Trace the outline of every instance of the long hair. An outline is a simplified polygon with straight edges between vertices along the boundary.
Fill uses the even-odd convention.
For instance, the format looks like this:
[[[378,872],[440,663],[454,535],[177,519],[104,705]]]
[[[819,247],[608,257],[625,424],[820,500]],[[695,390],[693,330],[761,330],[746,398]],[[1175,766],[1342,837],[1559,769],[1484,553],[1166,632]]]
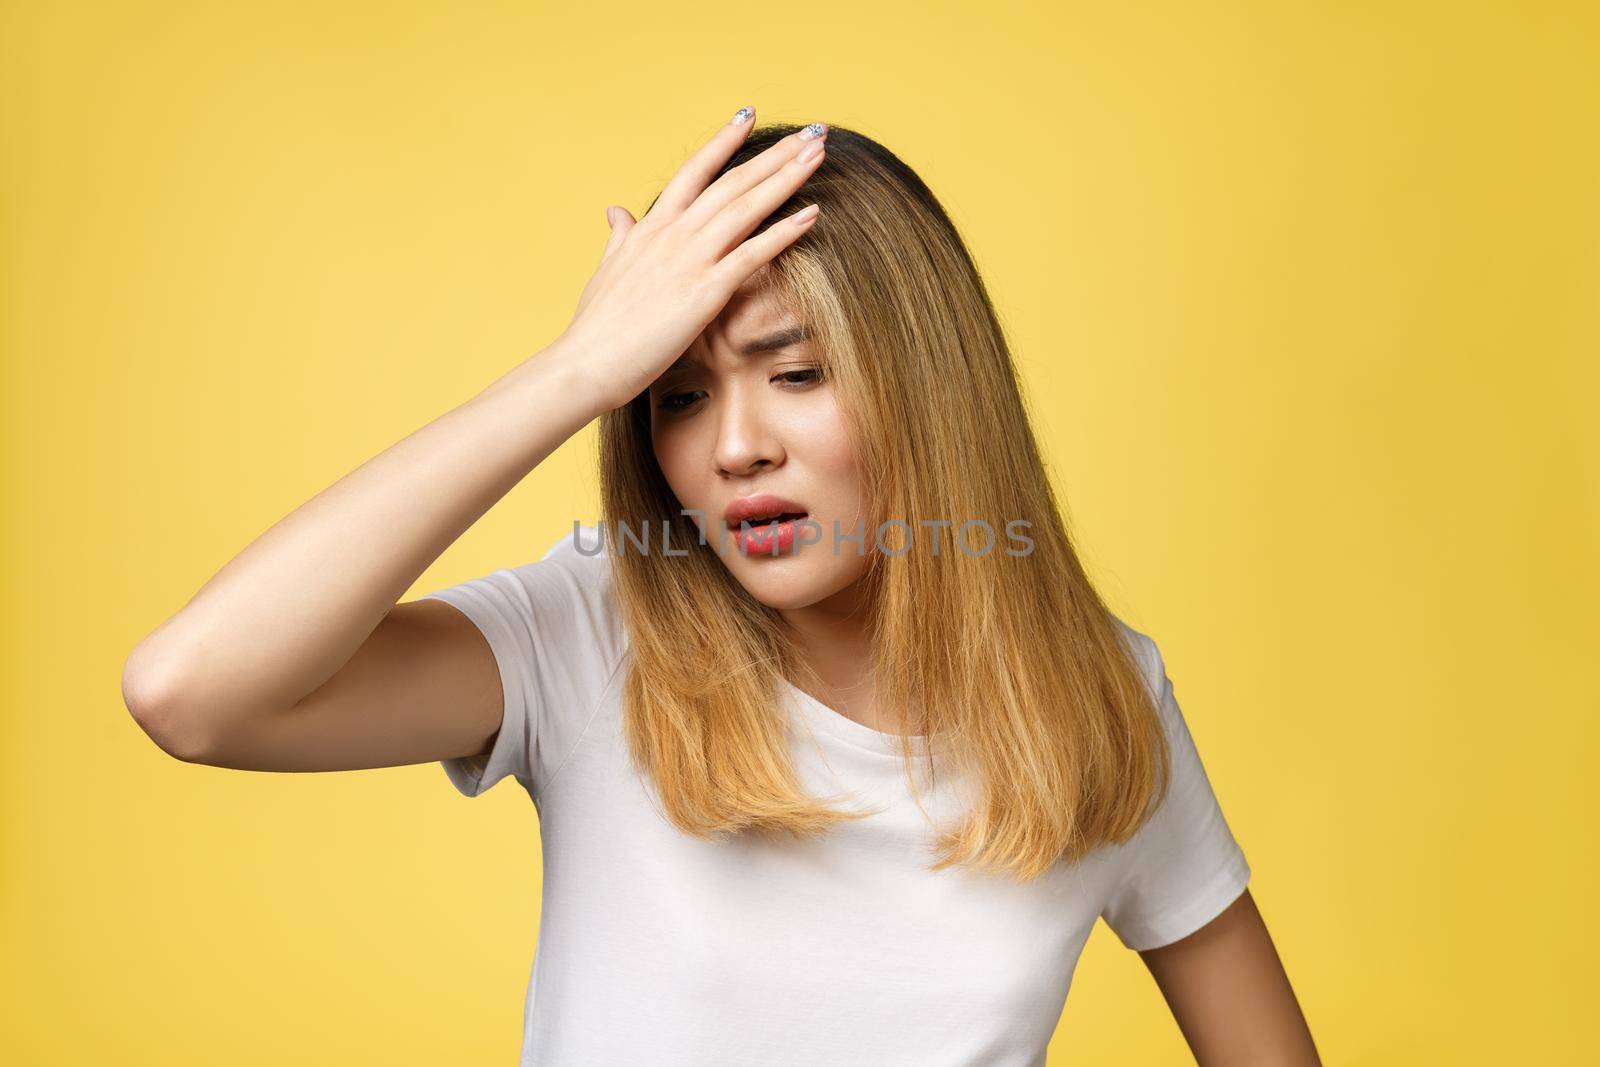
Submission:
[[[885,146],[851,129],[830,125],[825,162],[756,232],[815,201],[823,210],[817,222],[763,271],[776,296],[808,315],[814,349],[851,432],[873,524],[866,531],[876,707],[918,712],[925,736],[975,790],[963,823],[937,832],[935,870],[957,865],[1030,879],[1105,844],[1124,842],[1144,823],[1167,786],[1168,752],[1154,699],[1125,638],[1076,555],[1039,452],[1010,352],[982,280],[954,225],[925,183]],[[872,812],[840,811],[805,793],[795,776],[778,702],[782,684],[807,675],[779,613],[755,600],[734,578],[672,492],[653,454],[647,392],[600,418],[602,531],[609,540],[613,584],[632,650],[623,691],[624,729],[635,767],[652,780],[667,818],[684,832],[706,837],[743,832],[813,835]],[[1023,519],[1033,550],[1017,555],[1014,541],[957,551],[947,536],[936,556],[922,534],[947,519],[946,535],[979,520],[995,533]],[[618,549],[616,530],[661,530],[684,555]],[[800,128],[775,123],[754,129],[724,172]],[[915,797],[913,737],[903,734],[902,755]],[[883,552],[872,550],[878,522],[888,531]]]

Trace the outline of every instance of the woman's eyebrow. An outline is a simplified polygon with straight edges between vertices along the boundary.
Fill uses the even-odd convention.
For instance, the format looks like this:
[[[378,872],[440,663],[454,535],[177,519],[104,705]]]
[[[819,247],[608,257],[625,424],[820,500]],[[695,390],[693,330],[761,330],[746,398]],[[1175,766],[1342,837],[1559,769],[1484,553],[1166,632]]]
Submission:
[[[807,325],[796,325],[748,342],[741,346],[741,353],[747,356],[779,350],[809,339],[811,335]]]
[[[810,339],[812,335],[808,326],[802,324],[785,328],[769,335],[751,340],[740,346],[739,352],[745,356],[752,356],[766,352],[776,351]],[[686,353],[674,362],[663,375],[680,370],[701,362],[697,354]]]

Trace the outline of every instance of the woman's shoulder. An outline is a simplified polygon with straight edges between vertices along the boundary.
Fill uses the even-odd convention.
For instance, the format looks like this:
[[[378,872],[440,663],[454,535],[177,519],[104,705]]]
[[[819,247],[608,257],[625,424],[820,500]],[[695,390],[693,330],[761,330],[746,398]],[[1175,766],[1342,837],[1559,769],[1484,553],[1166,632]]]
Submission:
[[[586,620],[590,626],[619,631],[614,636],[621,641],[610,557],[599,526],[587,526],[574,522],[573,526],[551,545],[535,563],[525,566],[545,573],[558,572],[565,578],[561,583],[579,602],[590,618]]]
[[[599,526],[585,526],[575,521],[570,529],[545,551],[539,562],[552,561],[571,571],[584,582],[609,587],[611,575],[608,550]]]
[[[1160,700],[1162,695],[1166,678],[1165,666],[1161,651],[1154,639],[1147,634],[1136,629],[1115,614],[1111,614],[1111,619],[1117,632],[1131,653],[1142,674],[1146,684],[1155,699]]]
[[[597,553],[598,529],[576,524],[534,560],[500,567],[488,574],[426,594],[455,604],[484,624],[497,622],[532,635],[538,645],[553,648],[584,641],[614,655],[621,643],[609,559],[603,550]]]

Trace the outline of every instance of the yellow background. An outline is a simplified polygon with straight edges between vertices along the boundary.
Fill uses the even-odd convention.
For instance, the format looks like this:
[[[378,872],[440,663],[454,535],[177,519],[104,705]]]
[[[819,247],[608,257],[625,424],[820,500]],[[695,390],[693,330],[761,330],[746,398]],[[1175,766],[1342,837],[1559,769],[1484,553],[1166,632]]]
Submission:
[[[121,705],[118,676],[128,650],[258,533],[343,474],[491,381],[561,329],[603,245],[608,202],[639,212],[687,153],[745,102],[769,120],[830,121],[878,136],[927,178],[969,240],[1007,326],[1081,547],[1115,609],[1159,641],[1221,802],[1255,870],[1252,886],[1329,1064],[1572,1063],[1590,1054],[1595,951],[1597,383],[1600,275],[1600,21],[1592,4],[1357,3],[753,5],[7,4],[0,68],[5,475],[2,984],[6,1059],[24,1064],[514,1063],[537,920],[536,812],[513,784],[469,803],[434,764],[341,774],[263,775],[181,764],[154,747]],[[1080,961],[1050,1063],[1183,1063],[1185,1045],[1139,959],[1099,925]],[[422,577],[412,595],[533,557],[597,506],[591,425],[491,511]]]

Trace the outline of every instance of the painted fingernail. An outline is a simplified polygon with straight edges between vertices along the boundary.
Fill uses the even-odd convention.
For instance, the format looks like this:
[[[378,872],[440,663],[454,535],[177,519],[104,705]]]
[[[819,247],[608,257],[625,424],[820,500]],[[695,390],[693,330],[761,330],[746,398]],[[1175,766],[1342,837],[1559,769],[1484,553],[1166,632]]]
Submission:
[[[827,124],[819,122],[815,122],[808,125],[801,130],[798,135],[801,140],[810,140],[822,137],[827,132]]]
[[[735,125],[742,125],[749,121],[754,115],[754,109],[748,106],[744,106],[734,113],[730,120],[730,124]]]

